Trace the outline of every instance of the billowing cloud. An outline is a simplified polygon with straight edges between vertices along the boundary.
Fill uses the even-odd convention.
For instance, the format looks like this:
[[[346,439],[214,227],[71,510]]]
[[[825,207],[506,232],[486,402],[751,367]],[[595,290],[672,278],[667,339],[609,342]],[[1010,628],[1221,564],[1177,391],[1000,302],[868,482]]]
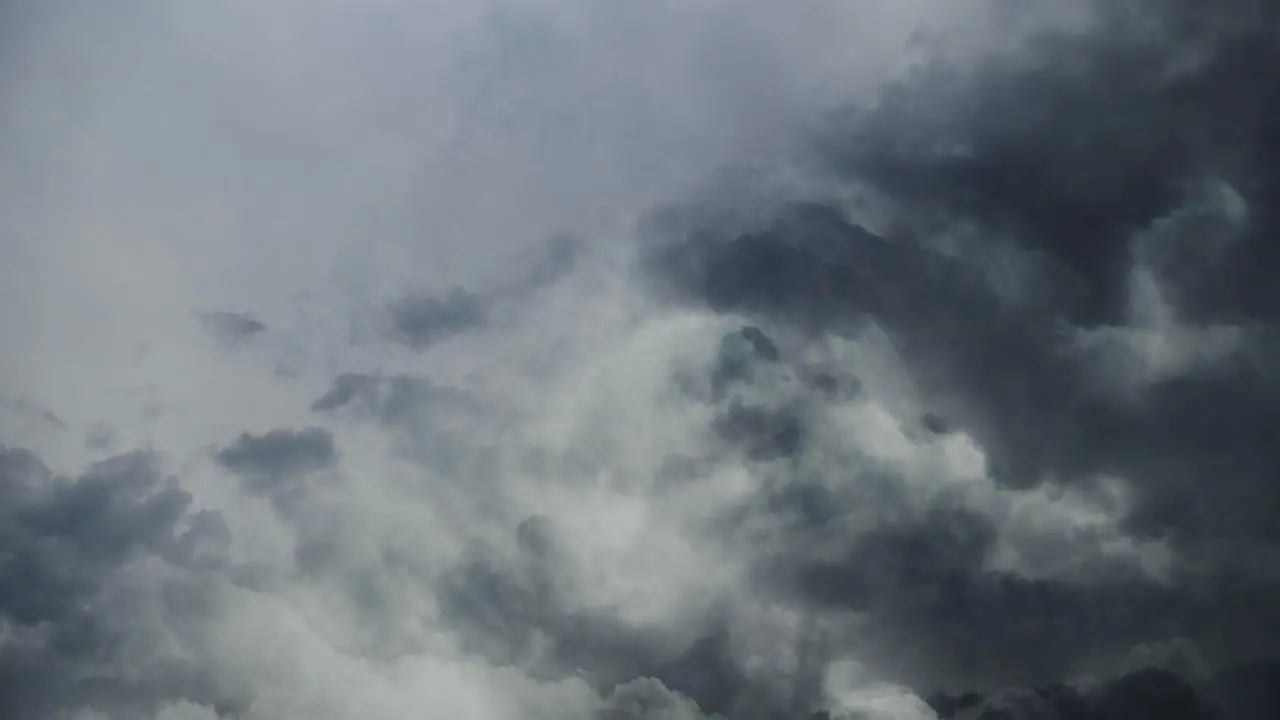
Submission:
[[[111,13],[90,2],[4,13],[0,28],[0,328],[13,351],[1,358],[0,412],[0,715],[25,720],[385,718],[612,720],[1272,718],[1280,600],[1277,321],[1280,54],[1274,2],[907,2],[505,2],[278,0],[183,7],[148,0]]]

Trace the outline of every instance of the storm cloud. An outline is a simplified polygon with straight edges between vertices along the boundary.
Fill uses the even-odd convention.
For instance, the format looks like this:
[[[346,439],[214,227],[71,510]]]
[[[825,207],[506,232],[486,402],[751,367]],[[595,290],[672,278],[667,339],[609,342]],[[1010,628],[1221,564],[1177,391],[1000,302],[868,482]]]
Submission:
[[[13,352],[0,353],[0,395],[27,403],[0,418],[0,715],[21,720],[397,718],[412,714],[482,720],[927,720],[1180,718],[1258,720],[1275,716],[1280,615],[1280,373],[1280,27],[1275,2],[1249,1],[789,3],[369,2],[275,0],[185,7],[146,1],[111,13],[90,2],[0,13],[0,328]]]

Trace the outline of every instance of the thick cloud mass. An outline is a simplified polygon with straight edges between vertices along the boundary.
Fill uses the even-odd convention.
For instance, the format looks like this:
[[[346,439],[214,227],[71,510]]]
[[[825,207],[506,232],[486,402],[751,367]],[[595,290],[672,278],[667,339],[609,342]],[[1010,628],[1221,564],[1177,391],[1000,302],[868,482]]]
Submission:
[[[431,717],[489,720],[1007,720],[1259,719],[1280,714],[1280,160],[1280,5],[1262,0],[1079,2],[601,2],[275,1],[188,5],[143,1],[110,11],[87,1],[0,9],[0,323],[9,347],[0,362],[0,716],[22,720],[266,720]]]

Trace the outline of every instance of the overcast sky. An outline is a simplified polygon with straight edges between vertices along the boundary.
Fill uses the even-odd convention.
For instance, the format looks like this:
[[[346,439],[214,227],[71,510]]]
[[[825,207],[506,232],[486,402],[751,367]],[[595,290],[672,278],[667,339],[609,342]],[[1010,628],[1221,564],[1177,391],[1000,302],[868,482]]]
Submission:
[[[1268,652],[1280,638],[1280,497],[1277,246],[1280,87],[1275,14],[1265,2],[1080,2],[747,0],[238,0],[195,2],[61,0],[0,5],[0,607],[0,715],[20,720],[400,719],[696,720],[814,717],[934,720],[928,693],[1069,682],[1080,694],[1128,671],[1158,665],[1194,682]],[[1028,718],[1055,717],[1044,700],[1006,694],[984,701]]]

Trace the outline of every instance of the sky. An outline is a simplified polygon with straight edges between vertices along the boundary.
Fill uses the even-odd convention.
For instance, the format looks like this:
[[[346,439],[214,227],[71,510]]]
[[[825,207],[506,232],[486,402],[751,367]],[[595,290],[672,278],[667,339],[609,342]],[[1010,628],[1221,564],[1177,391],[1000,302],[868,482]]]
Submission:
[[[1273,717],[1260,690],[1280,639],[1280,284],[1280,132],[1280,10],[1268,0],[959,1],[231,0],[221,2],[0,2],[0,518],[0,715],[17,720],[373,720],[442,716],[464,720],[917,720],[1118,717]]]

